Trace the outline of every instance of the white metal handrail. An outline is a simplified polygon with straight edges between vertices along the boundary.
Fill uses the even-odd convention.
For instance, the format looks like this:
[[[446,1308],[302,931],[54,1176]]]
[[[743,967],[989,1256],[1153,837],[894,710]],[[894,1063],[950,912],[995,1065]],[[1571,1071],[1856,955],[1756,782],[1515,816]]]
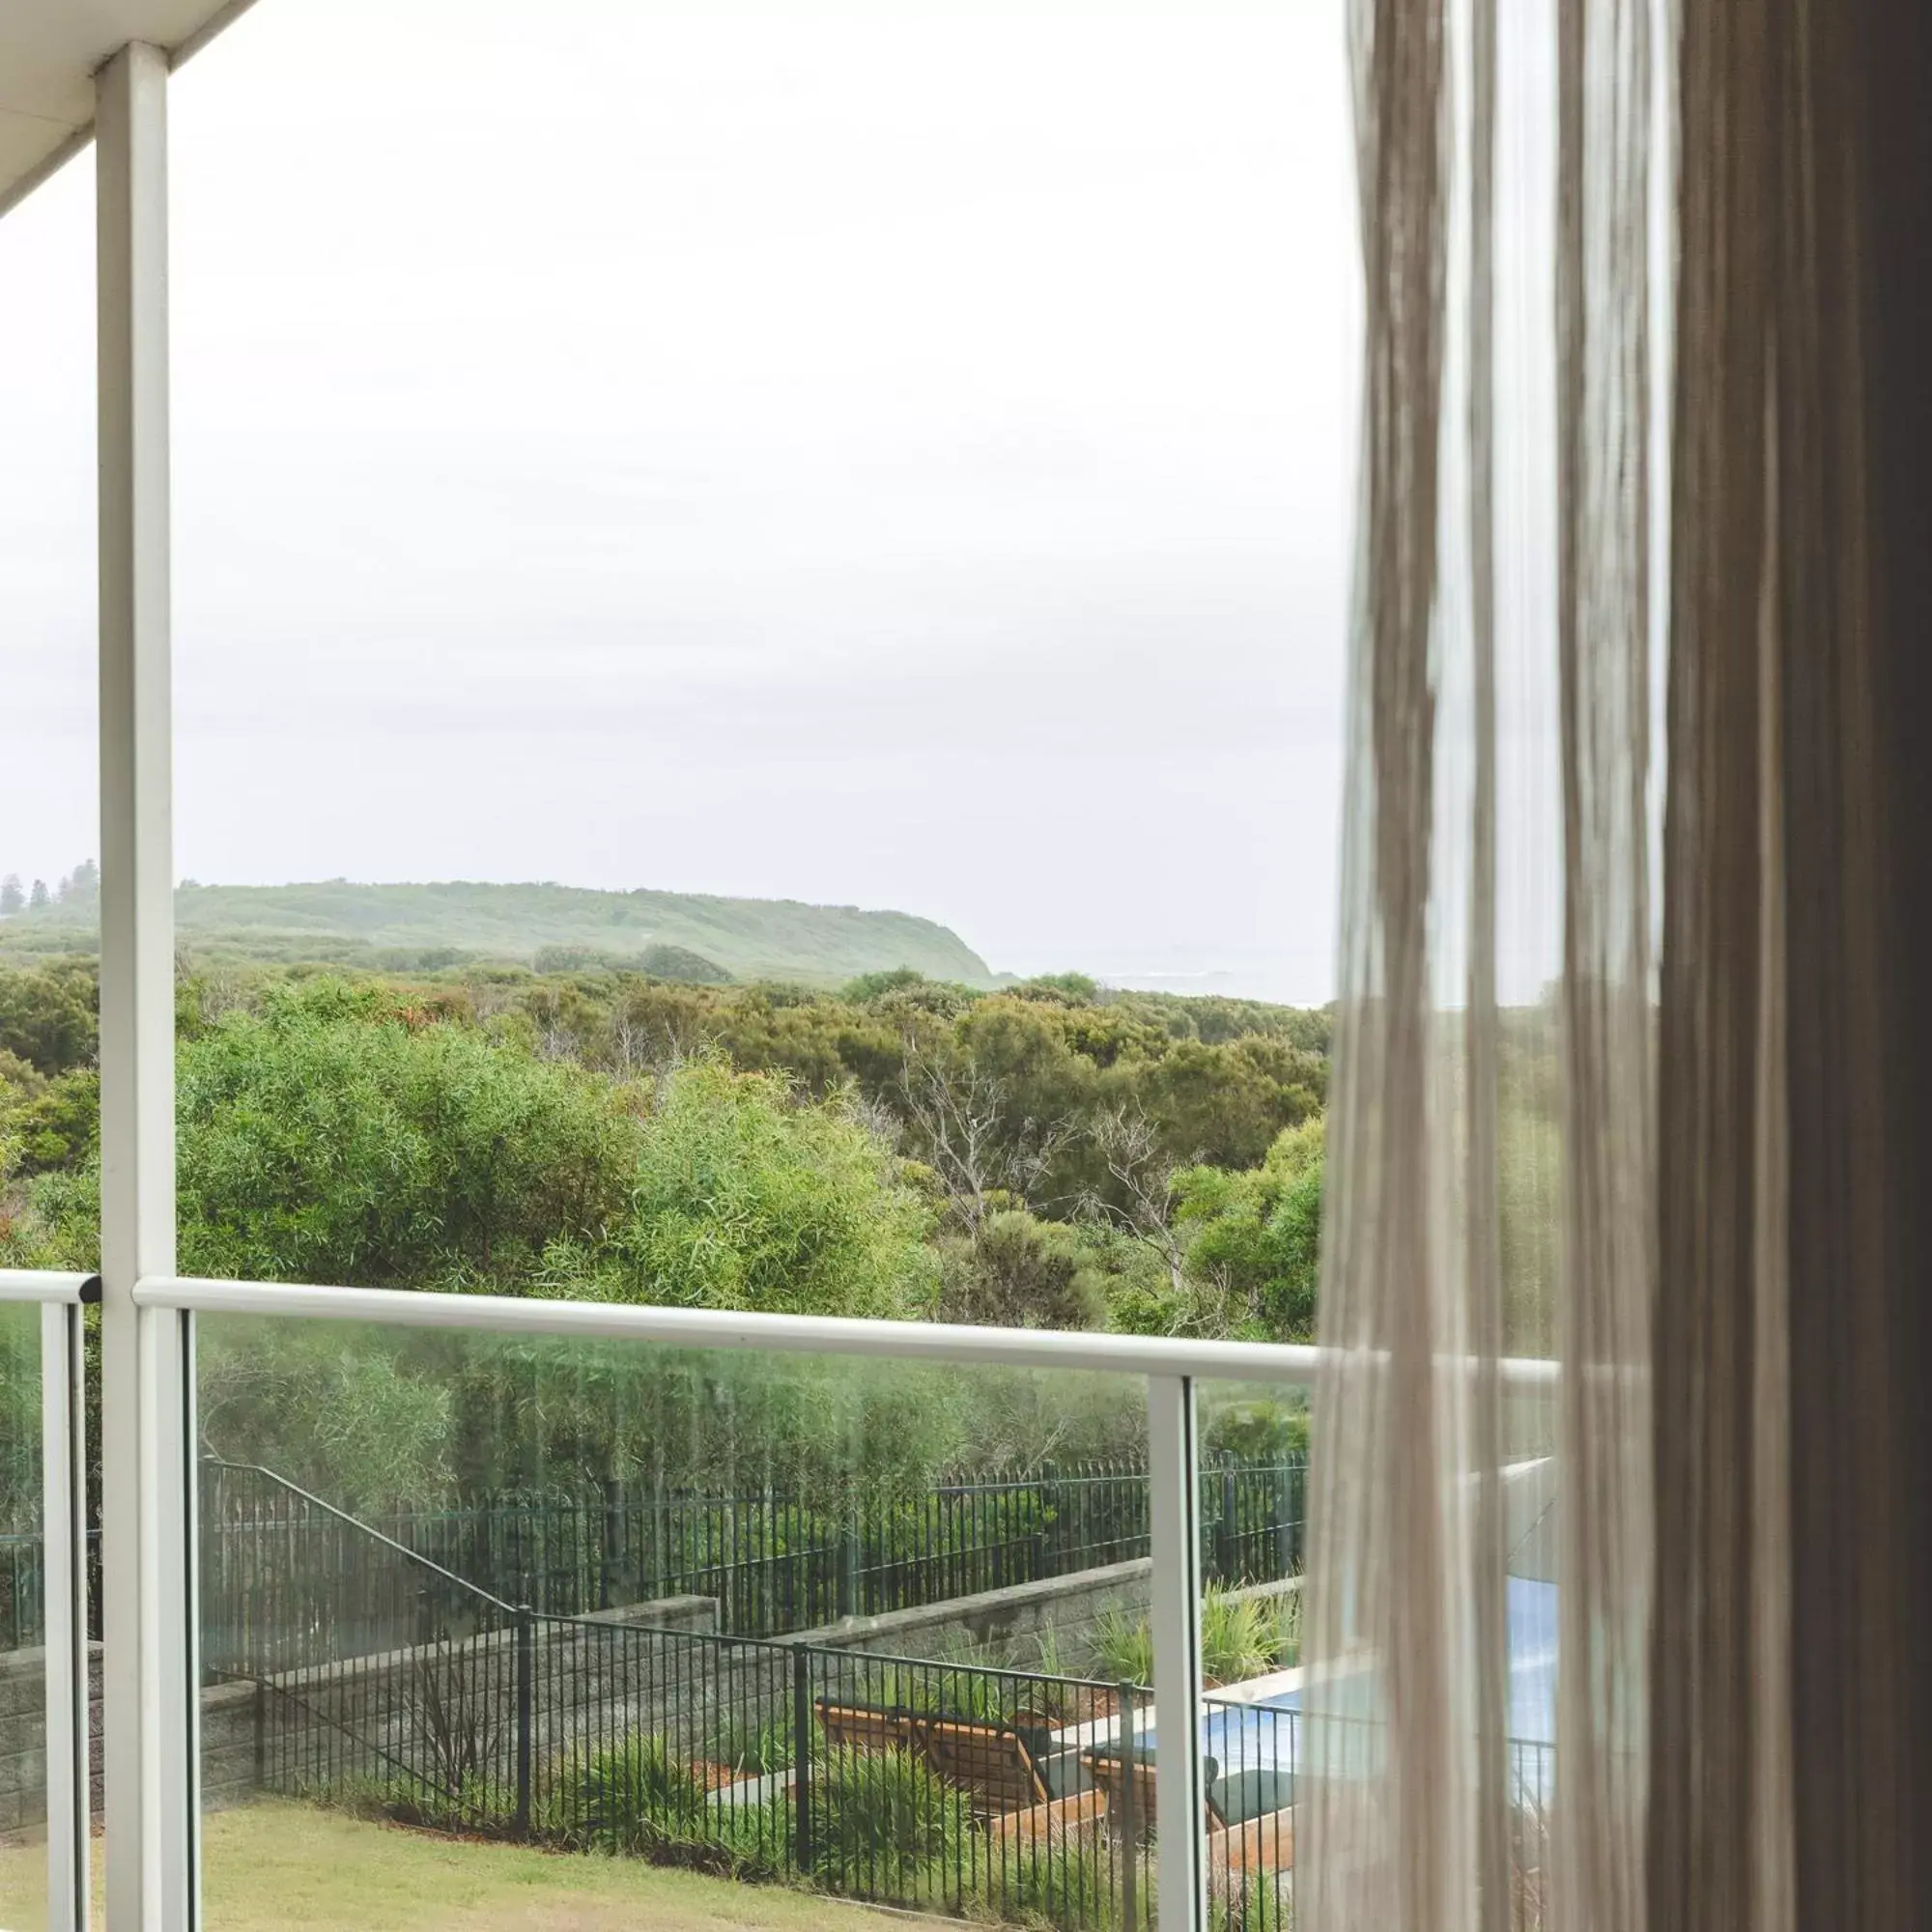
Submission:
[[[628,1342],[684,1349],[814,1354],[1211,1380],[1312,1384],[1327,1352],[1320,1347],[792,1315],[555,1299],[182,1277],[145,1277],[133,1289],[137,1306],[216,1314],[242,1314]],[[1560,1365],[1545,1358],[1506,1358],[1497,1365],[1502,1381],[1514,1388],[1554,1388]]]
[[[133,1291],[137,1305],[215,1313],[331,1320],[650,1344],[682,1349],[842,1355],[1036,1369],[1307,1383],[1318,1366],[1319,1350],[1303,1346],[1223,1343],[1073,1331],[992,1328],[945,1323],[806,1316],[573,1300],[189,1278],[145,1277]]]
[[[89,1273],[0,1268],[0,1302],[75,1305],[98,1301],[100,1290],[100,1277],[97,1274]]]

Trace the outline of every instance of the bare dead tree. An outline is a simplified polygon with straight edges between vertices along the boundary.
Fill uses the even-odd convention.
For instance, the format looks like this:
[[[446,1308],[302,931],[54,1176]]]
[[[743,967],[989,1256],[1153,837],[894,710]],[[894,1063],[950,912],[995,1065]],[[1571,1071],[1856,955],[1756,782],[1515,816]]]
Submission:
[[[465,982],[473,1017],[480,1023],[512,1009],[517,1003],[516,995],[508,984],[487,979],[471,979]]]
[[[1166,1266],[1177,1296],[1184,1288],[1185,1249],[1175,1228],[1179,1175],[1195,1161],[1178,1161],[1162,1148],[1158,1127],[1137,1107],[1123,1103],[1097,1116],[1091,1129],[1093,1139],[1121,1196],[1113,1201],[1096,1192],[1090,1193],[1086,1204],[1090,1212],[1158,1253]]]
[[[669,1103],[674,1084],[691,1058],[675,1036],[668,1030],[655,1040],[645,1038],[641,1058],[642,1070],[648,1077],[650,1089],[650,1112],[655,1115],[663,1115]]]
[[[971,1065],[948,1064],[929,1055],[908,1034],[898,1087],[907,1116],[965,1229],[975,1234],[1004,1193],[1028,1198],[1071,1132],[1068,1122],[1009,1121],[1007,1084]]]
[[[1005,1165],[1001,1153],[1005,1085],[971,1066],[952,1068],[927,1055],[908,1037],[898,1085],[908,1115],[923,1146],[926,1159],[942,1181],[964,1226],[976,1232],[989,1210],[988,1197],[1002,1185]]]
[[[613,1070],[626,1080],[634,1079],[649,1068],[651,1062],[647,1031],[637,1024],[627,1010],[620,1010],[613,1022],[611,1036],[611,1057]]]
[[[895,1151],[902,1145],[905,1133],[904,1118],[882,1098],[867,1094],[854,1082],[849,1082],[840,1092],[840,1098],[847,1116],[887,1148]]]
[[[716,1031],[681,1027],[662,1013],[640,1013],[635,1005],[621,1004],[611,1015],[606,1059],[611,1069],[631,1082],[649,1082],[653,1097],[653,1111],[662,1111],[676,1075],[695,1060],[719,1047]]]
[[[576,1032],[564,1019],[560,1003],[554,992],[543,994],[542,1010],[531,1015],[538,1021],[536,1048],[539,1058],[552,1063],[582,1059],[582,1043]]]

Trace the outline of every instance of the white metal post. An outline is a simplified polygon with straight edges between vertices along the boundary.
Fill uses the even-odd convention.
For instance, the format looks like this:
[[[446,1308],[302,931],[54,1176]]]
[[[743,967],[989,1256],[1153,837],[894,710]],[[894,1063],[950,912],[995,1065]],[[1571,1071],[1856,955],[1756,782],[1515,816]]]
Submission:
[[[137,1307],[132,1291],[140,1275],[172,1272],[175,1261],[166,64],[160,49],[135,43],[119,50],[97,74],[100,832],[101,838],[100,1094],[102,1260],[102,1516],[107,1909],[110,1932],[188,1932],[195,1778],[187,1719],[192,1650],[186,1616],[182,1318]]]
[[[1205,1923],[1205,1796],[1201,1773],[1200,1579],[1196,1424],[1193,1378],[1182,1376],[1151,1376],[1148,1383],[1151,1551],[1151,1609],[1156,1714],[1157,1896],[1162,1932],[1194,1932]]]
[[[72,1303],[46,1303],[41,1307],[45,1710],[44,1776],[46,1802],[47,1924],[51,1932],[86,1932],[89,1914],[89,1692],[85,1604],[85,1421],[81,1309]]]

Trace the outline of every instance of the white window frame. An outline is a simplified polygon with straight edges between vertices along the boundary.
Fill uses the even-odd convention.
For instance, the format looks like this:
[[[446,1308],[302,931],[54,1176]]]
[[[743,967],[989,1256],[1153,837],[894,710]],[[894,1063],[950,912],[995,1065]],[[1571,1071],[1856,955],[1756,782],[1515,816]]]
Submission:
[[[90,1908],[90,1687],[86,1619],[86,1472],[83,1305],[98,1300],[100,1283],[96,1275],[0,1269],[0,1303],[36,1304],[40,1309],[43,1609],[44,1690],[43,1772],[45,1801],[47,1923],[50,1932],[86,1932]]]
[[[1151,1463],[1152,1622],[1159,1695],[1168,1700],[1167,1737],[1188,1741],[1155,1759],[1161,1816],[1202,1819],[1196,1390],[1201,1381],[1312,1383],[1320,1357],[1315,1349],[194,1280],[175,1274],[172,770],[167,326],[166,55],[137,43],[113,55],[97,76],[101,905],[102,1492],[108,1920],[117,1932],[192,1932],[199,1920],[198,1634],[193,1606],[193,1320],[198,1313],[236,1313],[616,1340],[683,1348],[1094,1371],[1145,1380]],[[48,1868],[65,1900],[48,1922],[56,1929],[86,1926],[86,1676],[79,1604],[78,1306],[90,1277],[0,1277],[0,1293],[45,1302],[51,1378],[45,1388],[48,1521],[67,1524],[67,1561],[51,1562],[49,1670],[49,1804],[66,1807]],[[1204,1837],[1198,1827],[1158,1835],[1159,1920],[1172,1932],[1206,1925]],[[1505,1363],[1505,1380],[1553,1386],[1553,1362]],[[68,1760],[52,1775],[57,1733]]]

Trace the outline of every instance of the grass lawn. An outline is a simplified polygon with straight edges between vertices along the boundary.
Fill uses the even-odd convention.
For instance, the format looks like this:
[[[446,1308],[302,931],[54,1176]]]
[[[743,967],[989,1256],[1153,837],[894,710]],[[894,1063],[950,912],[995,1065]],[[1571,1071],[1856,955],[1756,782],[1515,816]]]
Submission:
[[[888,1921],[861,1908],[777,1887],[741,1885],[629,1860],[546,1853],[516,1846],[460,1841],[296,1805],[266,1803],[212,1815],[205,1823],[204,1903],[207,1932],[672,1932],[672,1928],[751,1928],[767,1932],[873,1932]],[[0,1924],[9,1932],[31,1932],[43,1925],[41,1851],[39,1847],[0,1851]],[[31,1898],[36,1904],[29,1917],[12,1916],[11,1908]],[[100,1846],[96,1842],[98,1925]]]

